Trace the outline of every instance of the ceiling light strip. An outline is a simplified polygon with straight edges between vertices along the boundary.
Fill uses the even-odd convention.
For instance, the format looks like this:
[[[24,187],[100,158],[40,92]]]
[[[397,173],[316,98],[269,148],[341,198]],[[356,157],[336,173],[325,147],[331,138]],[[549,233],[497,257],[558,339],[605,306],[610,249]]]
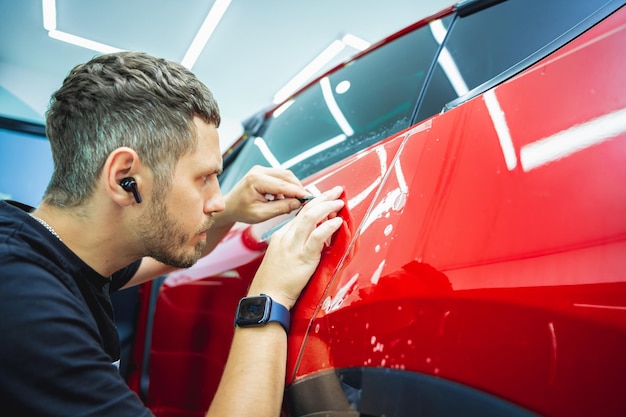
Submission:
[[[198,32],[194,38],[190,46],[182,59],[181,64],[190,69],[194,66],[200,54],[206,45],[230,4],[232,0],[217,0],[209,12]]]
[[[42,0],[43,18],[43,22],[44,28],[48,31],[56,30],[56,0]]]
[[[303,85],[325,65],[342,51],[346,47],[345,43],[340,40],[335,40],[323,51],[315,58],[310,63],[275,94],[273,101],[276,105],[288,98]]]
[[[342,39],[342,40],[346,45],[351,47],[360,51],[362,51],[370,47],[371,45],[370,43],[354,35],[350,34],[346,34]]]
[[[119,52],[123,50],[109,45],[108,45],[73,35],[63,32],[55,30],[49,30],[48,34],[51,38],[66,42],[72,44],[95,51],[103,53],[108,53]]]
[[[44,27],[48,32],[49,37],[58,40],[98,52],[105,53],[118,52],[123,50],[121,49],[64,32],[56,30],[57,23],[56,12],[56,0],[42,0],[43,24]]]

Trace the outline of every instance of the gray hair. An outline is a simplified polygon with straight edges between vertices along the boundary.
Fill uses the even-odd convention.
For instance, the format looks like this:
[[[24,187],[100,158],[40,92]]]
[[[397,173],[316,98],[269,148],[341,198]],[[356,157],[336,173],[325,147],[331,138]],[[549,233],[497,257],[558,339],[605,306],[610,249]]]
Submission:
[[[44,202],[61,207],[76,207],[90,197],[105,162],[111,152],[120,147],[130,147],[136,151],[144,164],[151,169],[155,179],[155,190],[163,190],[169,187],[175,165],[181,156],[193,150],[197,142],[193,118],[197,116],[219,128],[220,118],[218,106],[211,92],[193,73],[180,64],[138,52],[121,52],[98,56],[86,63],[76,66],[65,79],[60,89],[53,94],[46,118],[46,132],[51,144],[54,166],[52,177],[44,195]]]

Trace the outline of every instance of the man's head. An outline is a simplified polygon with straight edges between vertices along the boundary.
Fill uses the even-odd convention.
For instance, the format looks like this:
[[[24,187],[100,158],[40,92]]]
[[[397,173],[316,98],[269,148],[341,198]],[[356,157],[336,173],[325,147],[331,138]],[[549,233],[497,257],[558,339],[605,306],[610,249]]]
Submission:
[[[197,117],[194,120],[198,142],[195,150],[182,156],[176,165],[173,175],[173,185],[165,195],[155,194],[144,203],[140,204],[141,214],[132,221],[132,227],[142,246],[142,253],[169,265],[179,267],[189,267],[197,261],[206,245],[207,231],[214,222],[213,214],[224,210],[225,204],[219,188],[218,176],[222,169],[222,161],[217,130],[213,125],[208,124]],[[127,201],[132,198],[128,196],[122,199]]]
[[[164,193],[169,187],[175,165],[181,156],[192,151],[196,145],[194,116],[218,128],[220,121],[219,109],[210,91],[196,76],[180,64],[135,52],[120,52],[96,57],[87,63],[76,66],[65,79],[61,88],[53,95],[47,115],[46,130],[51,145],[54,162],[54,172],[44,196],[45,203],[60,207],[76,207],[90,197],[106,160],[115,149],[125,147],[133,149],[153,174],[156,192]]]

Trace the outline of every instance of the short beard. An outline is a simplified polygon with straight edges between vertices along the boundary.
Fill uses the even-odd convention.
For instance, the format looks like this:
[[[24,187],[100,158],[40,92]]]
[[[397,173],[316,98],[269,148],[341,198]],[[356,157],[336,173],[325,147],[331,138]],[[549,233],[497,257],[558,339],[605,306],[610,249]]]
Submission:
[[[170,215],[164,202],[165,198],[155,199],[151,200],[151,207],[149,210],[149,214],[140,226],[139,230],[140,237],[144,243],[147,255],[165,264],[178,268],[188,268],[195,264],[202,256],[202,250],[206,245],[206,240],[200,241],[194,248],[193,252],[183,251],[185,245],[192,237],[183,232],[180,226],[177,222],[174,216]],[[214,220],[212,215],[207,221],[196,233],[200,233],[209,229],[212,225]]]

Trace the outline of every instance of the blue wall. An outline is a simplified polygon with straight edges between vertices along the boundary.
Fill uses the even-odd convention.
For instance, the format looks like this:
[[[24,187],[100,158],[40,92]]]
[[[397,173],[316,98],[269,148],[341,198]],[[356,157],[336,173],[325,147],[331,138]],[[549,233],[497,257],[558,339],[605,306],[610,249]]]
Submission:
[[[39,204],[52,173],[53,165],[49,142],[44,138],[37,136],[0,129],[0,199],[10,199],[34,206]]]

